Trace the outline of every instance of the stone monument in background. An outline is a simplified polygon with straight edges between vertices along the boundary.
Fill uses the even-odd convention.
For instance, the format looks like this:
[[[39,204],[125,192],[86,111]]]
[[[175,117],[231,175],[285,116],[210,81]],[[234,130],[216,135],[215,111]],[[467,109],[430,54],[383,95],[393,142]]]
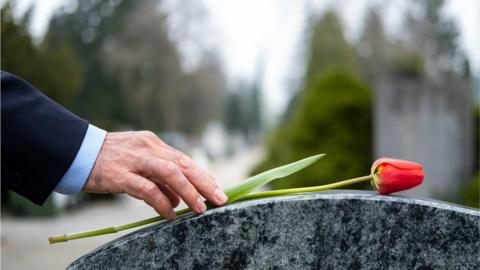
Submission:
[[[413,195],[440,198],[457,191],[460,183],[471,179],[473,172],[473,115],[472,94],[468,81],[442,79],[442,83],[424,78],[417,77],[413,78],[397,76],[380,81],[376,84],[374,108],[374,148],[375,157],[392,157],[415,161],[423,164],[426,175],[424,183],[419,187],[406,193]]]

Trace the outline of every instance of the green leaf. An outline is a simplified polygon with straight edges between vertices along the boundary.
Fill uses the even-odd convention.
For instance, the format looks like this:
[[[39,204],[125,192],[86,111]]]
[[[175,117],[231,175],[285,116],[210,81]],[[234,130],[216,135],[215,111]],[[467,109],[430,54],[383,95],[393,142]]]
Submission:
[[[245,196],[254,190],[263,186],[273,180],[285,177],[290,175],[312,164],[318,160],[326,154],[319,154],[288,164],[266,171],[251,177],[241,182],[229,187],[224,190],[229,199],[228,201],[231,202],[238,200],[244,196]]]
[[[252,191],[276,179],[285,177],[305,168],[306,167],[312,164],[325,155],[325,154],[314,155],[296,162],[281,166],[261,173],[251,177],[239,183],[225,189],[224,191],[229,198],[227,204],[238,200],[247,195]],[[164,219],[160,216],[146,219],[118,226],[107,227],[88,231],[58,235],[49,237],[49,244],[69,241],[70,240],[96,236],[98,235],[114,233],[125,230],[141,226],[162,220]],[[182,214],[191,212],[191,208],[185,208],[175,212],[178,214]],[[253,194],[257,197],[265,196],[265,194]],[[212,207],[211,203],[207,203],[207,206]]]

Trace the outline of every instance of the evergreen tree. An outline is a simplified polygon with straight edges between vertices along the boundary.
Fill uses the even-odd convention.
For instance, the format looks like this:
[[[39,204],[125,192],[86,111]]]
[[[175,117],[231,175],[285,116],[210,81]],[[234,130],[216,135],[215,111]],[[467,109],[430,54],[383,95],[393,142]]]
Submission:
[[[83,76],[78,96],[71,109],[77,114],[106,129],[115,129],[120,123],[129,121],[121,86],[116,74],[107,67],[102,53],[113,43],[121,28],[123,20],[131,7],[130,1],[73,1],[75,7],[73,11],[63,6],[51,20],[44,41],[44,46],[53,51],[65,46],[73,48],[75,54],[81,62],[84,68]]]
[[[130,0],[116,1],[76,1],[76,9],[64,8],[57,12],[50,24],[45,40],[45,46],[56,49],[70,45],[84,66],[84,77],[78,97],[75,102],[74,111],[82,116],[107,129],[114,129],[124,124],[138,129],[149,129],[157,131],[171,130],[184,132],[193,135],[199,134],[208,121],[218,117],[225,88],[224,78],[217,60],[214,55],[203,55],[197,68],[188,72],[182,68],[182,56],[178,50],[179,43],[170,36],[169,15],[159,0],[134,1]]]
[[[306,84],[312,79],[317,77],[317,75],[331,68],[342,68],[356,74],[358,71],[358,65],[355,52],[353,48],[346,40],[343,32],[343,28],[340,20],[334,11],[329,10],[325,12],[318,20],[314,20],[311,30],[309,45],[307,49],[307,64],[304,81]]]
[[[36,46],[29,32],[30,19],[33,9],[30,8],[18,21],[13,18],[12,11],[12,6],[10,2],[6,2],[1,9],[1,55],[1,66],[3,70],[16,74],[24,79],[51,98],[63,105],[69,107],[77,95],[82,76],[82,67],[80,63],[69,46],[65,46],[55,49],[45,46]]]
[[[309,57],[303,87],[290,104],[288,114],[285,121],[270,136],[266,159],[255,169],[253,173],[319,153],[328,154],[316,164],[284,180],[272,182],[276,188],[307,186],[329,183],[333,181],[369,173],[371,158],[371,95],[370,90],[359,78],[355,53],[350,44],[345,40],[340,22],[333,11],[328,11],[317,22],[312,29],[309,47],[307,49]]]

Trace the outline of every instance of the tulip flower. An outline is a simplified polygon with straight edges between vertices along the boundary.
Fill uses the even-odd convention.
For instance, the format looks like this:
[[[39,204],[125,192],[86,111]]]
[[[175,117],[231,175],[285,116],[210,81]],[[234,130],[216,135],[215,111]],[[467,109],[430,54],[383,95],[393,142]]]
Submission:
[[[424,177],[424,172],[421,165],[417,163],[409,161],[389,158],[382,158],[375,161],[371,169],[371,173],[373,177],[372,184],[380,194],[388,194],[412,188],[421,184]]]
[[[371,181],[376,190],[381,194],[387,194],[412,188],[422,183],[424,175],[421,165],[417,163],[408,161],[389,158],[382,158],[375,161],[372,167],[370,175],[345,180],[330,184],[318,186],[275,190],[249,194],[254,190],[268,183],[273,180],[285,177],[300,170],[312,164],[324,156],[324,154],[320,154],[292,163],[275,168],[251,177],[239,183],[224,190],[229,199],[226,204],[239,201],[282,195],[287,195],[312,192],[331,189],[361,182]],[[164,219],[160,216],[150,218],[122,225],[102,228],[88,231],[52,236],[48,239],[50,243],[57,243],[82,238],[90,237],[105,234],[115,233],[121,231],[163,220]],[[187,208],[176,211],[177,215],[183,214],[191,212],[191,208]],[[211,204],[207,203],[208,208],[216,207]]]

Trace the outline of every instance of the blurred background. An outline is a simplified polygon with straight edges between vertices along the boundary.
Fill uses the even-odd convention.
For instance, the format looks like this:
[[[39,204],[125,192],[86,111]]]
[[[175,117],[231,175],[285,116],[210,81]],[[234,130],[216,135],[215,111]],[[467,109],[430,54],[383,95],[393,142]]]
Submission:
[[[480,2],[475,0],[454,1],[434,0],[282,1],[160,0],[92,0],[10,1],[2,0],[1,4],[1,68],[24,78],[54,100],[96,125],[109,131],[152,129],[163,140],[189,154],[225,187],[255,173],[318,153],[328,153],[317,164],[284,180],[275,182],[268,188],[281,188],[317,185],[368,174],[372,163],[377,157],[393,157],[422,162],[426,173],[425,183],[405,195],[437,199],[479,208],[480,34]],[[6,190],[2,190],[1,266],[7,269],[58,269],[96,247],[121,235],[105,236],[50,246],[46,242],[49,235],[120,224],[155,215],[154,211],[141,202],[125,196],[85,195],[67,196],[52,194],[44,206],[39,207]],[[369,189],[369,185],[358,185],[358,189]]]

